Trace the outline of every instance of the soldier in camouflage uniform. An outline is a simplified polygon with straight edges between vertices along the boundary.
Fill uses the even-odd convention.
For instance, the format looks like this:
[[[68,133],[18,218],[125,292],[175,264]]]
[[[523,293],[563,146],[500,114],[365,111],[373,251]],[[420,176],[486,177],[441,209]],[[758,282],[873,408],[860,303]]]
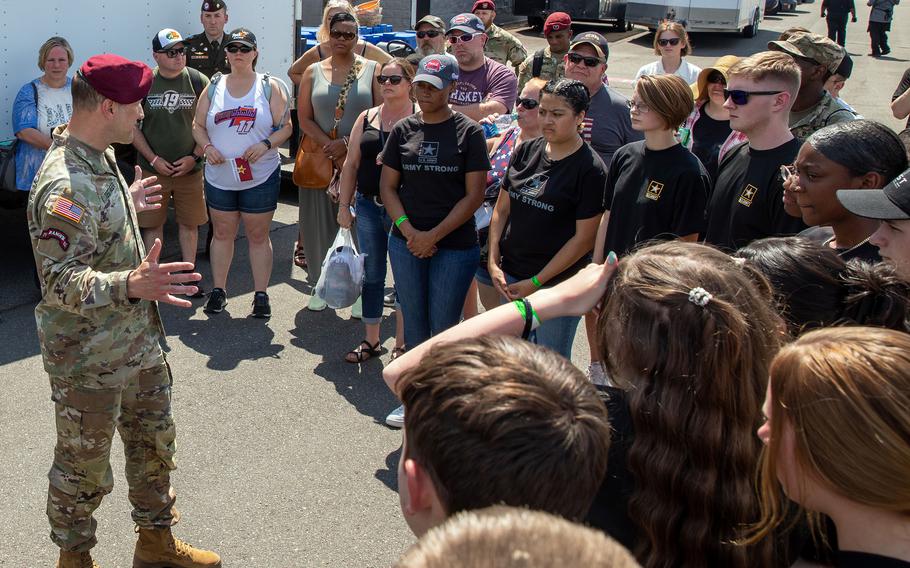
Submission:
[[[547,17],[542,31],[548,43],[547,47],[532,54],[525,59],[518,68],[518,92],[522,91],[526,83],[532,78],[540,78],[544,80],[557,80],[564,77],[565,71],[565,57],[568,52],[572,35],[571,20],[570,16],[564,12],[554,12]]]
[[[825,91],[825,84],[829,77],[837,71],[846,53],[844,49],[829,38],[814,33],[796,33],[783,40],[768,42],[768,49],[775,51],[782,51],[792,56],[800,67],[801,75],[800,88],[790,113],[789,125],[791,132],[796,138],[803,140],[816,131],[829,125],[854,120],[856,116],[855,112],[844,102]]]
[[[230,66],[227,61],[224,48],[225,42],[224,28],[229,19],[226,4],[221,0],[204,0],[201,9],[200,21],[203,25],[204,31],[185,38],[185,45],[187,50],[186,59],[187,66],[201,72],[210,79],[215,73],[230,74]]]
[[[169,475],[174,468],[175,430],[170,407],[172,378],[159,344],[164,335],[155,299],[186,306],[190,303],[171,295],[195,292],[195,286],[179,284],[201,278],[174,273],[194,268],[190,263],[158,264],[159,240],[146,256],[135,212],[154,208],[147,196],[159,190],[153,178],[139,179],[129,188],[118,170],[110,143],[129,143],[142,111],[141,102],[151,87],[152,73],[146,65],[113,55],[95,56],[84,64],[72,82],[74,111],[70,124],[54,129],[53,142],[32,186],[27,213],[29,231],[41,283],[42,297],[35,312],[44,366],[50,376],[51,396],[54,402],[57,442],[49,478],[47,510],[53,542],[61,548],[58,568],[95,566],[89,551],[96,543],[93,512],[114,485],[109,459],[115,426],[123,439],[132,516],[140,535],[133,566],[139,568],[163,565],[182,567],[221,566],[215,553],[196,550],[173,538],[169,529],[178,519]]]
[[[527,57],[527,52],[522,43],[512,34],[493,23],[496,13],[495,3],[491,0],[478,0],[473,4],[472,12],[481,19],[486,29],[487,41],[484,47],[484,55],[505,66],[511,64],[516,71]]]

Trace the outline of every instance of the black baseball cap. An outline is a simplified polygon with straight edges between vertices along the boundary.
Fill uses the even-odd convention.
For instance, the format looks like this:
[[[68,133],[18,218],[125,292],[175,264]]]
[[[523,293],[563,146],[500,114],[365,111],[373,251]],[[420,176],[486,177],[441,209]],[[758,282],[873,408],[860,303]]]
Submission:
[[[609,48],[607,40],[600,34],[595,32],[583,32],[578,34],[571,40],[570,49],[574,49],[579,45],[584,44],[588,44],[592,46],[601,58],[605,61],[609,58]]]
[[[884,220],[910,220],[910,168],[894,179],[882,189],[843,189],[836,192],[837,198],[846,209],[852,213],[861,217]]]
[[[239,28],[232,31],[225,42],[225,46],[232,44],[238,44],[247,46],[257,50],[257,41],[255,35],[250,30],[243,28]]]

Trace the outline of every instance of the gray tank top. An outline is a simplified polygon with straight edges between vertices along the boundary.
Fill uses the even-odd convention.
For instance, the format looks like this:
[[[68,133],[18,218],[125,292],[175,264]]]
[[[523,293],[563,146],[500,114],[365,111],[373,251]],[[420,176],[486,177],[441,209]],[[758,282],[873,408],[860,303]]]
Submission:
[[[349,136],[352,130],[357,117],[365,110],[374,106],[372,95],[372,82],[377,62],[358,57],[364,65],[360,75],[351,87],[348,95],[343,117],[338,127],[338,136]],[[311,101],[315,120],[322,130],[328,134],[334,123],[334,114],[340,92],[341,86],[329,82],[322,70],[321,63],[317,62],[314,66]]]

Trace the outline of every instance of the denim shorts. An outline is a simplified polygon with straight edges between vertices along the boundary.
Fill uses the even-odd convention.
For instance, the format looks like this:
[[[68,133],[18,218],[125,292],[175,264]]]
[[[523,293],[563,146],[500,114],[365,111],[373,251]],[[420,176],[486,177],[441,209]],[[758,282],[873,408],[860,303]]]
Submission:
[[[245,190],[224,190],[213,186],[206,181],[205,186],[206,203],[211,209],[228,212],[239,211],[245,213],[265,213],[275,211],[280,191],[280,176],[281,168],[279,167],[261,184]]]

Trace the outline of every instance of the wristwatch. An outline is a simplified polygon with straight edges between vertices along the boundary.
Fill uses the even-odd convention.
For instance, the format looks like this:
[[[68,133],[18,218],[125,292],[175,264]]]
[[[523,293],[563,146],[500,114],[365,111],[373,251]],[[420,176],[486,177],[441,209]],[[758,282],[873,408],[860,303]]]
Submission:
[[[272,148],[272,144],[268,138],[266,138],[262,140],[262,143],[265,144],[268,149],[270,149]]]
[[[198,163],[202,161],[204,157],[205,156],[195,155],[194,153],[190,154],[192,155],[195,162]]]

